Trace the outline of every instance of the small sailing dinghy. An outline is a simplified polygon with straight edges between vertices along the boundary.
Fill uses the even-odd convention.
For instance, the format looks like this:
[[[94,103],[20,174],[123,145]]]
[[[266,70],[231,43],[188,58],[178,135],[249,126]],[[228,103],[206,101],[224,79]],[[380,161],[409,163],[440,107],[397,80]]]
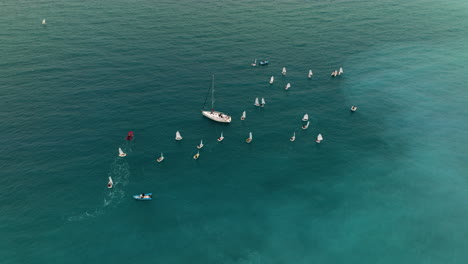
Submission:
[[[42,21],[42,25],[46,25],[46,19],[43,19]]]
[[[221,132],[221,134],[219,138],[218,137],[217,141],[220,142],[224,140],[223,132]]]
[[[255,99],[254,105],[256,106],[260,106],[259,100],[258,97]]]
[[[269,61],[267,60],[263,60],[259,62],[259,65],[264,66],[269,64]]]
[[[350,110],[353,112],[355,112],[357,110],[357,106],[352,106]]]
[[[133,195],[133,198],[137,200],[152,200],[152,193],[144,193],[137,195]]]
[[[302,121],[305,121],[303,122],[308,121],[309,117],[308,114],[305,114],[302,119]]]
[[[230,123],[231,121],[231,116],[228,115],[223,113],[224,112],[216,111],[214,109],[214,74],[212,77],[212,85],[210,90],[209,91],[211,90],[211,101],[212,103],[211,110],[204,110],[205,108],[208,97],[208,94],[205,100],[205,103],[203,107],[203,110],[201,110],[203,116],[204,116],[214,121],[224,123]]]
[[[270,79],[269,83],[272,84],[274,83],[274,76],[271,76]]]
[[[108,187],[109,189],[113,187],[113,181],[111,177],[109,175],[109,180],[107,185],[107,189]]]
[[[322,135],[320,134],[318,134],[316,141],[318,143],[320,143],[323,139]]]
[[[344,68],[340,67],[338,73],[338,75],[340,75],[344,73],[343,69]]]
[[[246,143],[251,143],[252,139],[252,132],[249,132],[249,138],[246,139]]]
[[[302,128],[303,129],[305,130],[306,129],[309,127],[310,121],[307,121],[306,125],[303,125]]]
[[[197,155],[196,153],[193,157],[193,159],[197,160],[198,159],[200,155],[199,151],[198,150]]]
[[[198,150],[199,149],[203,148],[204,145],[202,139],[199,145],[197,145]]]
[[[177,131],[176,134],[175,140],[179,141],[183,139],[183,138],[180,133],[181,132]]]
[[[246,116],[246,111],[243,111],[242,115],[240,119],[243,120],[245,120]]]
[[[336,77],[338,75],[338,71],[336,70],[332,72],[331,75],[332,77]]]
[[[164,159],[163,153],[161,151],[161,156],[156,160],[158,163],[163,161]]]
[[[311,69],[310,69],[308,73],[308,78],[311,78],[313,75],[313,73]]]
[[[285,76],[287,74],[286,67],[283,67],[282,70],[282,75]]]
[[[264,106],[266,103],[264,97],[263,99],[262,97],[260,106],[263,107],[264,107]]]
[[[289,84],[288,82],[286,86],[285,85],[285,90],[288,90],[291,86],[290,82]]]
[[[295,141],[296,135],[295,137],[295,132],[294,132],[292,137],[290,139],[291,142]]]
[[[257,59],[255,59],[253,63],[250,65],[254,67],[257,66]]]
[[[125,157],[127,154],[123,152],[124,151],[120,148],[118,149],[119,151],[119,156],[121,157]]]

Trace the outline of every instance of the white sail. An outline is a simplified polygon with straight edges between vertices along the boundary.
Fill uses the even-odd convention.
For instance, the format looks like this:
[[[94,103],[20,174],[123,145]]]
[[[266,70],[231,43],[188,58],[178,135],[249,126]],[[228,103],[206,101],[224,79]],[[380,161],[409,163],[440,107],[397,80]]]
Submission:
[[[255,99],[255,101],[254,105],[256,106],[260,106],[259,100],[258,97]]]
[[[307,121],[306,125],[302,126],[302,129],[307,129],[309,127],[310,121]]]
[[[161,151],[161,156],[155,161],[160,162],[164,160],[164,158],[163,153]]]
[[[312,70],[309,70],[308,74],[308,78],[311,78],[313,74]]]
[[[269,83],[272,84],[274,83],[274,76],[271,76],[270,79]]]
[[[112,188],[114,183],[113,182],[112,178],[110,176],[108,177],[109,179],[107,186],[109,189]]]
[[[288,90],[291,86],[290,82],[289,84],[288,82],[286,86],[285,85],[285,90]]]
[[[253,63],[252,62],[251,66],[257,66],[257,59],[255,59]]]
[[[197,147],[199,149],[203,148],[204,145],[202,139],[200,143]]]
[[[263,107],[266,103],[264,98],[262,98],[261,101],[261,106]]]
[[[320,143],[323,139],[322,135],[320,134],[318,134],[316,141],[318,143]]]
[[[221,132],[221,134],[219,138],[217,139],[219,142],[223,140],[224,139],[223,132]]]
[[[252,139],[252,132],[249,132],[249,139]]]
[[[43,19],[42,21],[42,25],[45,25],[46,23],[46,19]]]
[[[342,67],[340,67],[339,70],[339,74],[343,74],[344,72]]]
[[[119,153],[120,158],[121,157],[125,157],[126,156],[126,152],[125,154],[121,148],[118,149]]]
[[[282,75],[286,75],[287,71],[286,72],[286,67],[283,67],[282,71]]]
[[[295,137],[295,133],[294,131],[292,138],[291,136],[290,141],[295,141],[296,135]]]
[[[305,114],[302,119],[302,121],[308,121],[309,117],[308,114]]]
[[[175,139],[178,140],[182,140],[183,138],[178,130],[176,133],[176,135]]]
[[[245,120],[246,116],[246,111],[243,111],[241,118],[241,120]]]

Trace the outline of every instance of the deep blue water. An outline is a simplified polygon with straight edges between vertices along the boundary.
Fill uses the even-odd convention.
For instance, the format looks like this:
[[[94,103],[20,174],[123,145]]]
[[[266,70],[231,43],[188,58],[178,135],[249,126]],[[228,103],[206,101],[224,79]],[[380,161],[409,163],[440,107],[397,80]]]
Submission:
[[[0,116],[2,132],[0,166],[0,263],[128,263],[132,262],[173,263],[464,263],[468,258],[468,159],[467,63],[468,59],[468,2],[459,0],[381,1],[158,1],[0,1]],[[216,108],[234,116],[231,125],[219,124],[202,117],[200,113],[213,73],[216,77]],[[150,202],[134,201],[131,195],[151,191],[156,198]],[[302,114],[309,113],[312,125],[306,130],[300,129]],[[271,60],[267,67],[250,67],[254,58]],[[205,144],[198,161],[191,159],[201,138]],[[267,104],[264,108],[253,107],[254,97],[265,97]],[[331,71],[343,66],[344,75],[331,79]],[[135,139],[129,143],[124,138],[129,130],[135,131]],[[107,176],[114,178],[114,189],[106,189]],[[255,135],[250,146],[244,142],[250,130]],[[120,146],[129,154],[124,159],[116,155]],[[173,139],[178,129],[185,138],[178,143]],[[166,158],[162,164],[154,161],[162,151]],[[321,145],[314,142],[318,132],[325,138]],[[221,144],[215,140],[223,131],[226,138]],[[244,109],[248,112],[246,121],[238,119]],[[308,69],[315,71],[312,80],[306,77]],[[273,85],[267,84],[271,74],[277,78]],[[281,76],[281,67],[287,67],[288,75]],[[358,105],[358,111],[350,114],[351,105]],[[289,81],[293,87],[287,92],[283,88]],[[296,142],[288,141],[295,130]]]

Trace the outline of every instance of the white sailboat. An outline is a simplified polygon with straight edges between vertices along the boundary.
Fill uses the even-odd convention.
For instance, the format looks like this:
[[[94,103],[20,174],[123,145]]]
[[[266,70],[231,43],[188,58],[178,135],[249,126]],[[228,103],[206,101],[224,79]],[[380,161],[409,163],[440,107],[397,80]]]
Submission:
[[[262,97],[260,106],[263,107],[264,107],[264,106],[266,103],[264,97],[263,99]]]
[[[288,82],[286,86],[285,85],[285,90],[288,90],[291,86],[290,82],[289,84]]]
[[[257,66],[257,59],[255,59],[253,63],[250,65],[254,67]]]
[[[249,132],[249,138],[246,139],[246,143],[251,143],[252,139],[252,132]]]
[[[200,155],[199,151],[198,150],[197,155],[196,153],[193,157],[193,159],[197,160],[198,159]]]
[[[309,117],[308,114],[305,114],[302,119],[302,121],[305,121],[303,122],[308,121]]]
[[[202,110],[202,115],[214,121],[224,123],[230,123],[231,121],[231,116],[225,114],[219,111],[215,111],[214,108],[214,76],[213,74],[212,78],[211,95],[212,93],[211,99],[212,103],[211,110]],[[205,100],[205,103],[203,109],[205,108],[206,102],[208,100]]]
[[[260,106],[259,100],[258,97],[255,99],[254,105],[256,106]]]
[[[183,139],[183,138],[180,133],[181,132],[177,131],[176,134],[175,140],[179,141]]]
[[[308,73],[308,78],[311,78],[313,75],[313,73],[311,69],[310,69]]]
[[[322,135],[320,134],[318,134],[316,141],[318,143],[320,143],[323,139]]]
[[[340,75],[344,73],[343,69],[344,68],[340,67],[338,73],[338,75]]]
[[[269,83],[272,84],[274,83],[274,76],[271,76],[270,79]]]
[[[164,159],[163,153],[161,151],[161,156],[155,161],[159,162],[162,162]]]
[[[246,116],[246,111],[243,111],[242,115],[240,119],[243,120],[245,120]]]
[[[123,152],[124,151],[120,148],[118,149],[119,153],[120,158],[121,157],[125,157],[127,154]]]
[[[294,132],[292,137],[290,139],[291,142],[295,141],[296,135],[295,137],[295,132]]]
[[[198,150],[199,149],[203,148],[204,145],[202,140],[201,140],[199,145],[197,145]]]
[[[221,132],[221,134],[219,138],[218,137],[217,141],[220,142],[224,140],[223,132]]]
[[[307,121],[306,125],[303,125],[302,128],[303,129],[305,130],[306,129],[309,127],[310,121]]]
[[[283,67],[282,70],[282,75],[285,76],[287,74],[286,67]]]
[[[350,110],[353,112],[355,112],[357,110],[357,106],[352,106]]]
[[[338,71],[336,70],[332,72],[331,75],[332,77],[336,77],[338,75]]]
[[[46,19],[43,19],[42,21],[42,25],[46,25]]]
[[[109,175],[109,180],[107,185],[107,189],[108,187],[109,189],[113,187],[113,181],[111,177]]]

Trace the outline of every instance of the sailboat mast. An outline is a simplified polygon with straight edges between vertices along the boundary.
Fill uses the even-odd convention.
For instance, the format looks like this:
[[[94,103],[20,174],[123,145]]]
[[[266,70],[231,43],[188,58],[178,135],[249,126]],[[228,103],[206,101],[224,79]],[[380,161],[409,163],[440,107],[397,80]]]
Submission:
[[[212,76],[212,111],[214,111],[214,73]]]

